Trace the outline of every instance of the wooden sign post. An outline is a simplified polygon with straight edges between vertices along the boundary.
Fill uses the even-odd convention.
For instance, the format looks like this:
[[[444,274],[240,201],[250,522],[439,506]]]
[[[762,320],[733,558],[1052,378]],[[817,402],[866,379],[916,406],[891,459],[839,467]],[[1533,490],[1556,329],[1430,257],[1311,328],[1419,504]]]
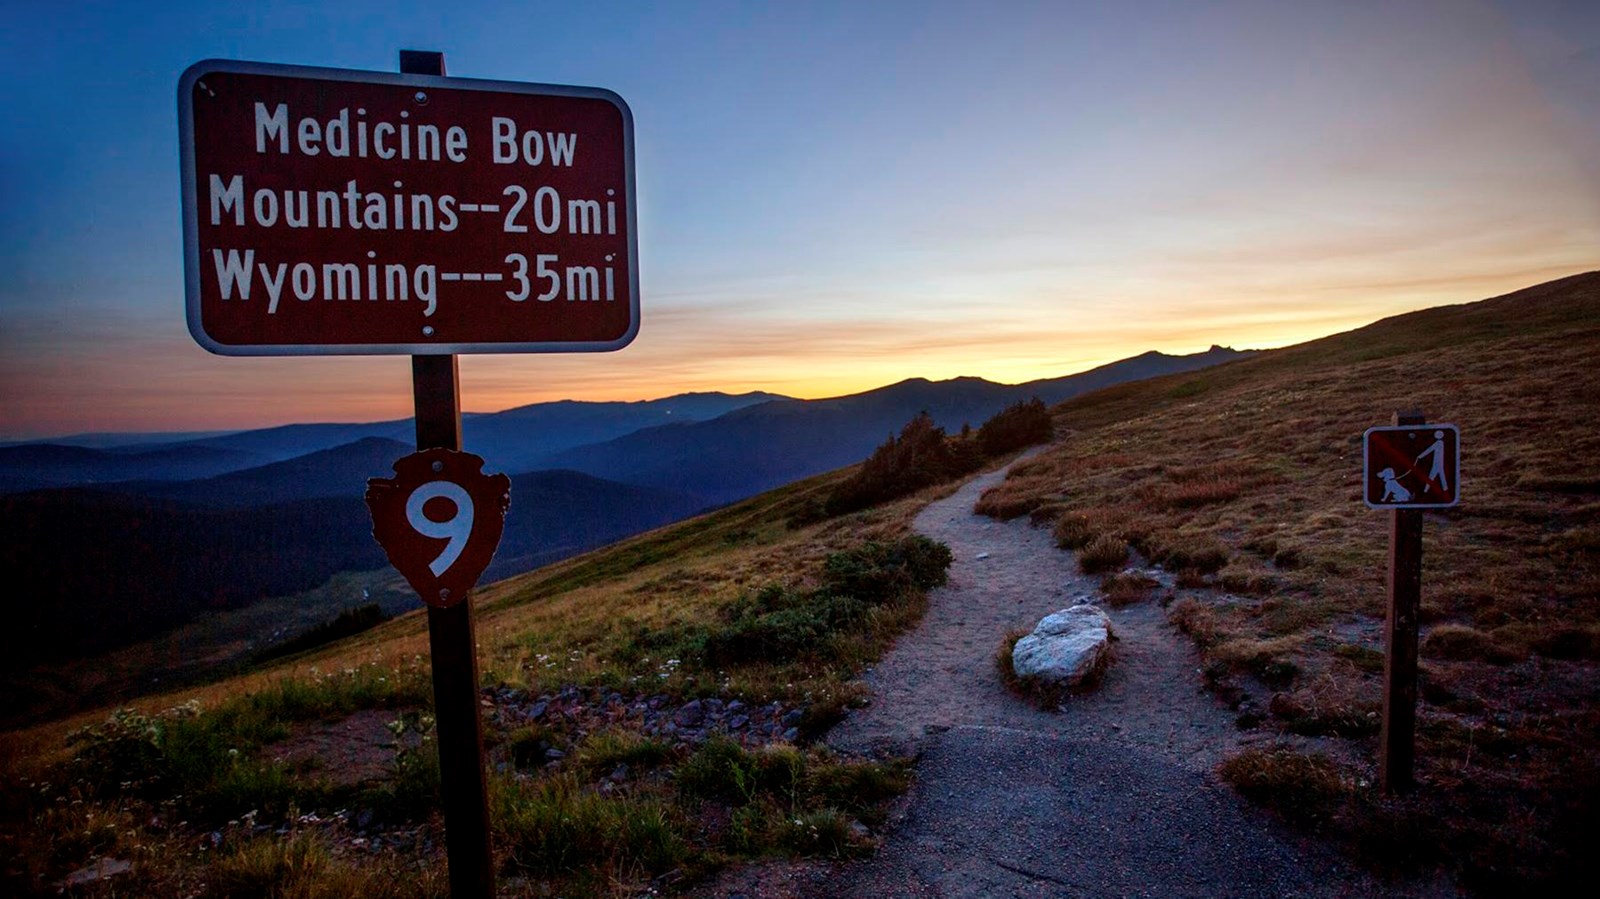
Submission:
[[[1423,514],[1420,509],[1392,509],[1390,528],[1390,561],[1387,581],[1388,595],[1385,634],[1385,660],[1379,762],[1379,781],[1381,789],[1388,792],[1407,792],[1414,784],[1414,749],[1418,670],[1418,619],[1420,608]],[[1413,425],[1426,423],[1421,413],[1395,413],[1394,425]]]
[[[1450,507],[1459,501],[1459,432],[1453,424],[1428,425],[1421,411],[1395,412],[1391,426],[1370,428],[1364,435],[1363,493],[1368,507],[1390,510],[1390,556],[1388,573],[1384,681],[1379,757],[1379,784],[1386,793],[1406,792],[1414,786],[1415,727],[1418,686],[1418,641],[1422,566],[1423,509]]]

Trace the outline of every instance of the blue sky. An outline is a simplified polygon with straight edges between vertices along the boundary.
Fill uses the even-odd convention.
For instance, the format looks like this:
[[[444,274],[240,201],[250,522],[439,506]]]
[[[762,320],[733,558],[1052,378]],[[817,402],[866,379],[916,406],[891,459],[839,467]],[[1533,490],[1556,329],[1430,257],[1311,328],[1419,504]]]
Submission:
[[[555,398],[642,399],[690,389],[764,389],[804,396],[836,395],[914,376],[978,375],[1011,382],[1066,373],[1150,349],[1190,353],[1214,343],[1272,347],[1346,329],[1394,312],[1479,298],[1595,267],[1600,221],[1600,3],[586,3],[274,3],[14,3],[0,45],[7,90],[0,111],[0,438],[99,430],[201,429],[406,415],[409,367],[403,358],[216,358],[195,346],[184,329],[175,86],[184,67],[206,57],[393,71],[400,47],[444,50],[451,75],[609,87],[629,100],[637,128],[643,328],[632,347],[606,355],[464,357],[463,402],[478,411]]]

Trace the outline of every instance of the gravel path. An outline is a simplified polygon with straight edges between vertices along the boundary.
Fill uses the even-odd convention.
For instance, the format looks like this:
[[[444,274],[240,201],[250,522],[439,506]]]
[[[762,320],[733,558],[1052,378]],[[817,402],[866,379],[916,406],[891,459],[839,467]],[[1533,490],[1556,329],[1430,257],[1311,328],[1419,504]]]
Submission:
[[[845,750],[907,753],[926,735],[957,727],[997,727],[1159,751],[1173,762],[1207,772],[1240,740],[1231,716],[1203,689],[1193,644],[1166,623],[1163,611],[1154,601],[1108,611],[1115,632],[1114,661],[1096,692],[1068,700],[1065,713],[1039,711],[1006,692],[997,675],[993,659],[1006,632],[1015,627],[1032,627],[1044,616],[1078,602],[1097,602],[1098,578],[1079,573],[1073,555],[1056,549],[1049,533],[1024,521],[998,522],[971,512],[980,494],[1004,478],[1004,469],[978,477],[947,498],[929,505],[914,521],[916,531],[948,545],[954,554],[949,583],[931,594],[928,612],[916,630],[902,638],[866,679],[874,698],[871,706],[855,713],[828,735],[829,744]]]
[[[1097,582],[1078,573],[1072,555],[1055,548],[1048,534],[1020,520],[1003,524],[971,513],[978,496],[1005,476],[1000,470],[979,477],[917,516],[915,529],[950,546],[954,555],[949,584],[932,592],[927,616],[866,676],[874,699],[831,731],[827,742],[838,749],[917,755],[918,779],[877,854],[858,864],[759,865],[743,869],[700,892],[703,896],[773,899],[777,897],[1294,896],[1394,896],[1397,885],[1376,883],[1321,847],[1297,839],[1216,781],[1212,771],[1222,755],[1242,744],[1231,715],[1203,690],[1193,646],[1169,625],[1156,602],[1108,610],[1116,637],[1114,661],[1097,691],[1069,699],[1060,712],[1041,712],[1004,691],[993,664],[1003,634],[1094,594]]]

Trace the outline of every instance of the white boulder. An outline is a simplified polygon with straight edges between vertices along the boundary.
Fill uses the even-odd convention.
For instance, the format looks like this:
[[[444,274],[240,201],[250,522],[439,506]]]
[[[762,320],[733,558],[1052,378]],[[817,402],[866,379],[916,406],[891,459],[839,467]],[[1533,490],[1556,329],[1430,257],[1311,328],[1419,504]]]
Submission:
[[[1104,612],[1094,605],[1079,604],[1046,616],[1031,633],[1017,641],[1012,650],[1012,666],[1016,675],[1023,678],[1033,678],[1048,684],[1070,688],[1075,687],[1102,667],[1108,651],[1110,635],[1110,621]]]

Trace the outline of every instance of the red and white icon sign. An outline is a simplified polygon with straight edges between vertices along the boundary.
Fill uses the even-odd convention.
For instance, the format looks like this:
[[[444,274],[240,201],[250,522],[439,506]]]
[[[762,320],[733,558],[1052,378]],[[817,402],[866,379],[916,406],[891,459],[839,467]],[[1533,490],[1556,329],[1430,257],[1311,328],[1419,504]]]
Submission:
[[[476,455],[444,449],[428,449],[395,461],[395,479],[369,479],[366,498],[373,520],[373,534],[393,564],[427,604],[444,608],[460,602],[477,582],[492,559],[500,541],[509,504],[510,479],[504,474],[484,475],[484,460]]]
[[[1453,423],[1371,427],[1364,433],[1363,500],[1371,508],[1442,508],[1456,505],[1459,500],[1459,431]]]

